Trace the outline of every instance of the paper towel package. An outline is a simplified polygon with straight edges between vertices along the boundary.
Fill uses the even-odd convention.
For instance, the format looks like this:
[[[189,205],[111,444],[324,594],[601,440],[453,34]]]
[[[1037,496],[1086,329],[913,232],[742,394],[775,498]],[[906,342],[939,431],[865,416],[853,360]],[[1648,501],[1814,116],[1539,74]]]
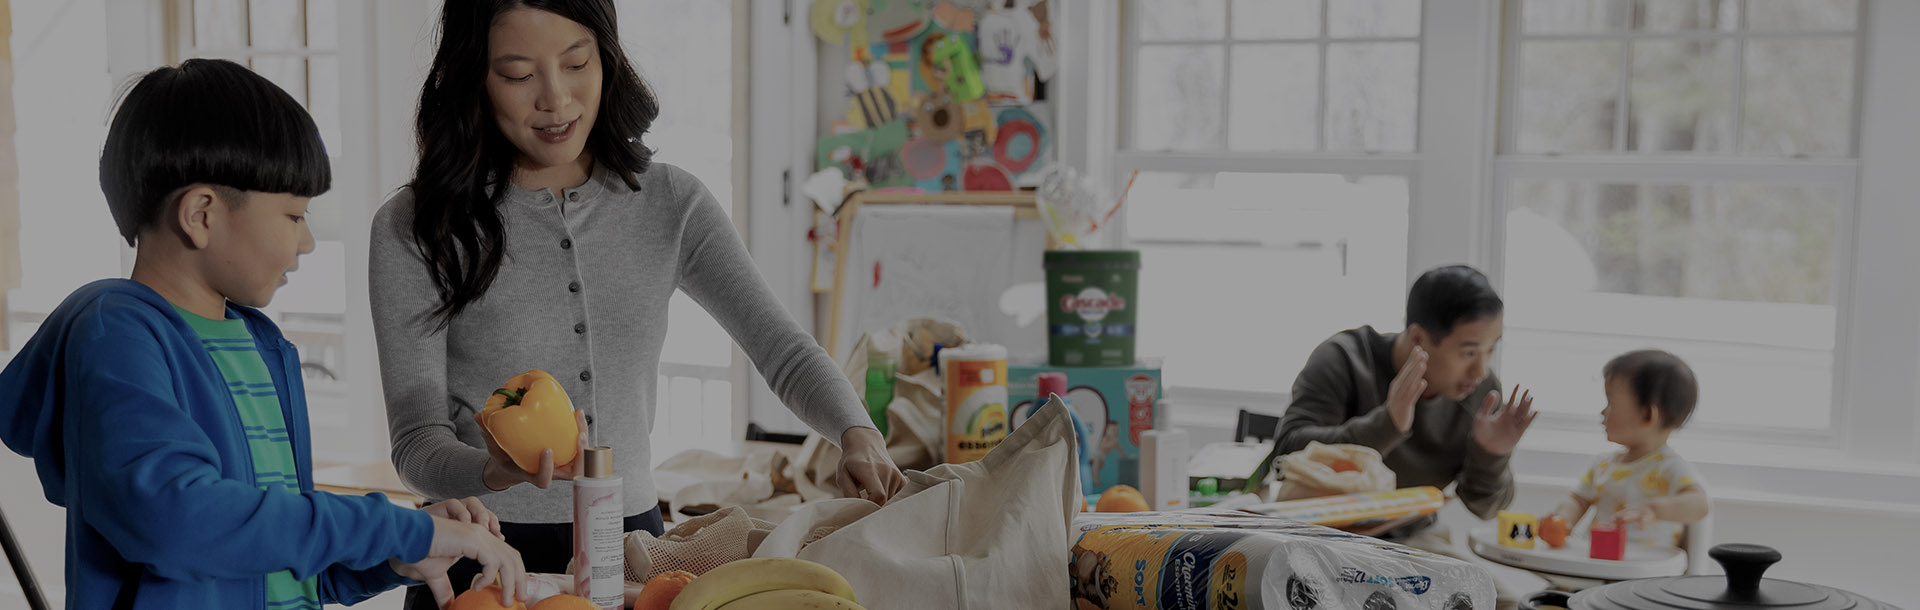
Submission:
[[[1174,513],[1084,513],[1075,519],[1070,569],[1075,610],[1247,609],[1252,610],[1394,610],[1398,609],[1477,610],[1494,608],[1496,592],[1492,578],[1482,567],[1412,548],[1324,527],[1268,517],[1223,511],[1195,511]]]

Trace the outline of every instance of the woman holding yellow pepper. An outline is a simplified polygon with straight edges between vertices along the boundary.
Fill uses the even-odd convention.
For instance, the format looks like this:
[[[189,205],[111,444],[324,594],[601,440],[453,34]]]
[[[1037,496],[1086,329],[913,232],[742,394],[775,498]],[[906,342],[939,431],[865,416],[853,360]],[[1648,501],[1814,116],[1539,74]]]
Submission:
[[[784,402],[814,430],[842,445],[841,492],[883,502],[905,484],[853,388],[830,358],[774,298],[723,209],[697,179],[676,167],[653,163],[641,138],[660,109],[621,51],[612,0],[477,0],[444,3],[439,45],[420,97],[416,128],[421,153],[414,178],[376,214],[371,239],[370,284],[395,466],[409,486],[433,498],[481,496],[500,518],[507,542],[521,551],[529,572],[562,573],[571,554],[571,491],[568,482],[583,462],[571,455],[512,455],[475,420],[491,398],[507,413],[535,398],[541,383],[554,384],[571,397],[577,429],[614,448],[615,471],[623,477],[628,530],[661,531],[648,439],[654,421],[657,371],[672,292],[683,289],[730,332]],[[551,414],[525,413],[542,435],[570,431]],[[536,369],[553,372],[549,379],[494,393],[517,375]]]

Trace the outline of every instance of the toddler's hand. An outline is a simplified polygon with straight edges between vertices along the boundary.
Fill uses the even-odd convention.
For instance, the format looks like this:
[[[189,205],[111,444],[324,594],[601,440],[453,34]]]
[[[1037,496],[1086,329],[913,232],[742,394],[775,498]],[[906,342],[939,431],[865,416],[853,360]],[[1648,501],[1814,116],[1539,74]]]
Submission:
[[[1632,526],[1640,528],[1644,528],[1652,524],[1656,519],[1652,509],[1647,503],[1633,503],[1625,506],[1616,513],[1615,518],[1618,523],[1623,526]]]

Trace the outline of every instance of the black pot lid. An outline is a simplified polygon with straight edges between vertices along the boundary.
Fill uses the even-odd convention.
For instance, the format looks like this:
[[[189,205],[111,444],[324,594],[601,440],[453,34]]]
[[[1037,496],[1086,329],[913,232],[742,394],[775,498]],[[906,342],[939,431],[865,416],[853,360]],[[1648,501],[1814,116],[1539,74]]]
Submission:
[[[1708,554],[1725,568],[1726,576],[1686,576],[1625,581],[1581,591],[1571,599],[1570,607],[1575,610],[1900,610],[1892,606],[1835,588],[1762,577],[1765,570],[1781,559],[1781,554],[1772,548],[1749,544],[1724,544],[1713,547]]]

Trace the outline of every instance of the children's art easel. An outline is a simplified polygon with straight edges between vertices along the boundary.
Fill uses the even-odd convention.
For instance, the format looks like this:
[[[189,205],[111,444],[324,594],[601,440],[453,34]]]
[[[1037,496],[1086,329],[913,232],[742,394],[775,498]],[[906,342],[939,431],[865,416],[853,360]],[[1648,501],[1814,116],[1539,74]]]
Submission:
[[[933,317],[959,323],[970,340],[1005,344],[1012,356],[1045,354],[1043,253],[1050,243],[1032,192],[888,193],[862,192],[851,197],[837,213],[838,237],[832,244],[834,259],[826,348],[835,359],[843,363],[860,334],[884,329],[911,317]]]

